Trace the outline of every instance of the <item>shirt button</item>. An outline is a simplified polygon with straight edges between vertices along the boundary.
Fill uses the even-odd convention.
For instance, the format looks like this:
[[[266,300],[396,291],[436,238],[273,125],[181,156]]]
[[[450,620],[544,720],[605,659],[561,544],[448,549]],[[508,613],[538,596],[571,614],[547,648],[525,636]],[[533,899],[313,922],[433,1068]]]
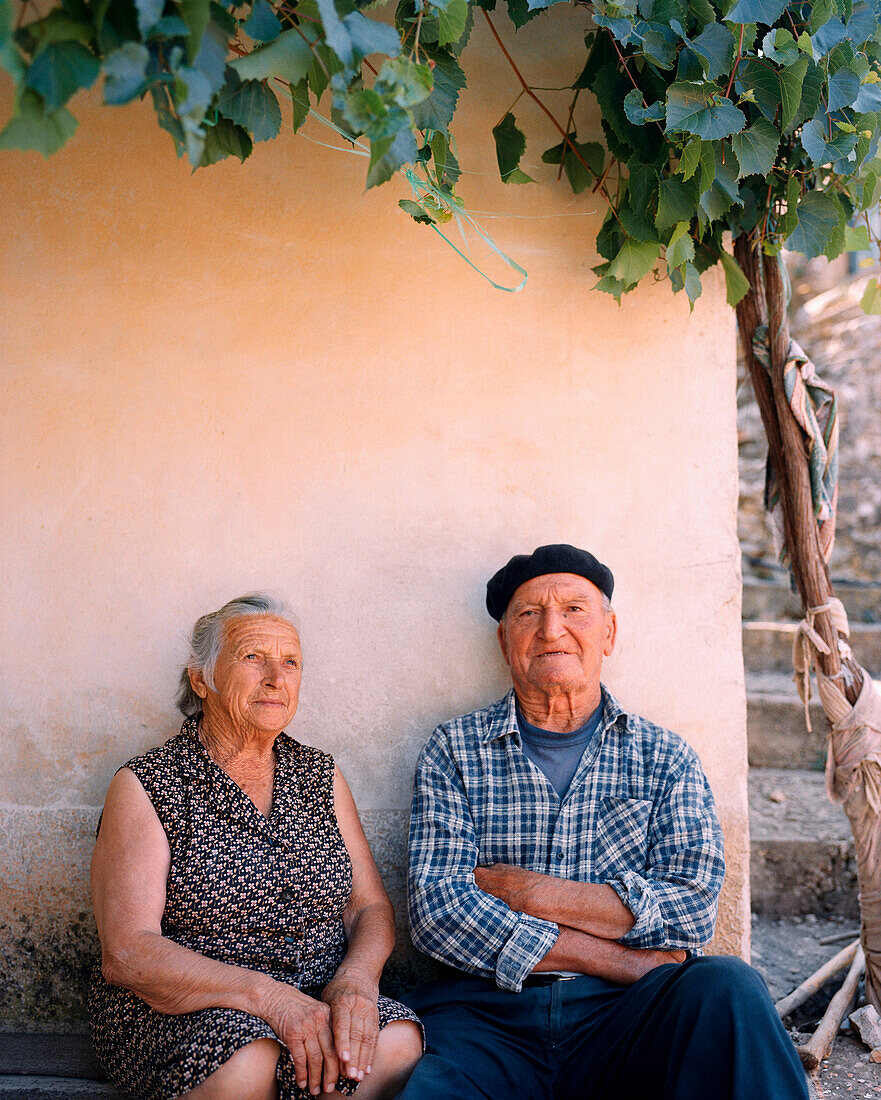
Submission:
[[[555,854],[555,857],[558,862],[562,862],[564,859],[564,853],[562,850],[558,850]]]

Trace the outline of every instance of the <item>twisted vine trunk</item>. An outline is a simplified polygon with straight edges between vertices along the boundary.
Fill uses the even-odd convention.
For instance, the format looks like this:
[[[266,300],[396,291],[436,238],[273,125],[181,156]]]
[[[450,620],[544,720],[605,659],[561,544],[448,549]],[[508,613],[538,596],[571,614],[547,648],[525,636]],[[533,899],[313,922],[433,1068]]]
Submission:
[[[866,673],[849,654],[846,617],[834,610],[837,605],[820,545],[813,505],[805,437],[792,412],[784,388],[784,368],[789,357],[790,339],[784,278],[779,257],[763,255],[745,236],[734,240],[735,257],[749,280],[750,290],[737,307],[736,314],[744,355],[768,441],[770,458],[778,474],[785,541],[806,621],[823,641],[809,646],[825,711],[830,724],[828,783],[844,805],[854,836],[859,882],[863,945],[866,957],[866,998],[881,1012],[881,701]],[[769,374],[752,350],[757,327],[766,325],[771,367]]]

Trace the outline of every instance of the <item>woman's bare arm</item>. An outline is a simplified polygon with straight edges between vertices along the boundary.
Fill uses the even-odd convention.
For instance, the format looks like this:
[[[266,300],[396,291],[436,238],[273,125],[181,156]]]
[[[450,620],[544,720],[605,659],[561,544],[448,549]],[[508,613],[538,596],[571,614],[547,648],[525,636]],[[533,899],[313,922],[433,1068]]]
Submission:
[[[208,1007],[237,1008],[264,1019],[287,1045],[294,1060],[298,1085],[321,1085],[330,1092],[339,1074],[327,1006],[287,985],[255,971],[218,962],[171,941],[160,933],[171,854],[164,830],[141,783],[130,769],[121,769],[110,784],[91,868],[93,906],[102,950],[102,972],[109,983],[129,988],[157,1011],[176,1015]]]
[[[353,872],[353,888],[344,916],[348,942],[347,954],[321,997],[331,1006],[336,1049],[348,1075],[360,1081],[370,1071],[379,1033],[377,1005],[380,973],[395,943],[394,913],[365,836],[350,789],[338,768],[334,771],[334,803],[338,824],[352,862]]]

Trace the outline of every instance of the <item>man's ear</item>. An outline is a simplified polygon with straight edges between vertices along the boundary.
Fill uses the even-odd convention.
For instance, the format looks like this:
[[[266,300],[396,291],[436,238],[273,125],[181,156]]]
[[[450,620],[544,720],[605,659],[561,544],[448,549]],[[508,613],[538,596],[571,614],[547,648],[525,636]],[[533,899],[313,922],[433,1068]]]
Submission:
[[[617,634],[617,619],[614,611],[609,611],[607,615],[607,620],[606,633],[603,650],[604,656],[608,657],[613,653]]]
[[[201,669],[188,668],[188,676],[191,687],[197,696],[203,699],[207,697],[209,690]]]
[[[506,635],[505,631],[504,620],[501,620],[497,629],[497,637],[504,660],[508,665],[508,652]]]

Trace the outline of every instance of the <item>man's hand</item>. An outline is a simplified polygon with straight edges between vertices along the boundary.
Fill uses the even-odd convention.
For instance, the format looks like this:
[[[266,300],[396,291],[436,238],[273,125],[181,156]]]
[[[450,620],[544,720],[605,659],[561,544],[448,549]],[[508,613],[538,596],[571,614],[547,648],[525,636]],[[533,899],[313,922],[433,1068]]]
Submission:
[[[344,1075],[358,1081],[363,1080],[371,1071],[379,1033],[379,1017],[377,1005],[378,987],[368,976],[351,970],[345,971],[341,968],[323,991],[322,1000],[330,1007],[332,1027],[336,1049]]]

